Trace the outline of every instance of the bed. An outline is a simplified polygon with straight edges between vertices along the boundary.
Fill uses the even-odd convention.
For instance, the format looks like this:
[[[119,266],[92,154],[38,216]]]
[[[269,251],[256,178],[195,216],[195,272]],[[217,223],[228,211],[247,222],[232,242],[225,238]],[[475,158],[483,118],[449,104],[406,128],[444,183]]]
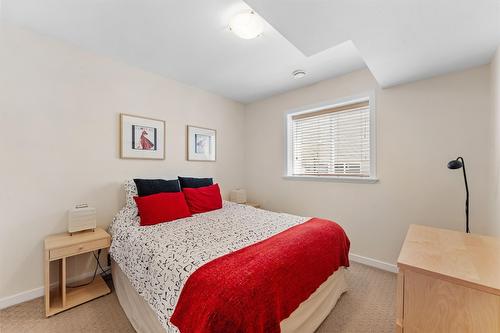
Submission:
[[[127,204],[115,217],[109,229],[112,236],[112,243],[110,251],[112,259],[112,274],[115,288],[120,304],[137,332],[161,332],[176,333],[180,331],[170,321],[186,282],[193,273],[211,261],[270,238],[292,228],[303,224],[311,219],[283,213],[271,212],[244,205],[224,201],[222,209],[200,214],[174,221],[145,227],[139,226],[139,219],[133,197],[136,193],[135,184],[131,180],[125,184],[127,195]],[[347,289],[344,265],[334,272],[279,325],[281,332],[313,332],[331,311],[340,297]]]

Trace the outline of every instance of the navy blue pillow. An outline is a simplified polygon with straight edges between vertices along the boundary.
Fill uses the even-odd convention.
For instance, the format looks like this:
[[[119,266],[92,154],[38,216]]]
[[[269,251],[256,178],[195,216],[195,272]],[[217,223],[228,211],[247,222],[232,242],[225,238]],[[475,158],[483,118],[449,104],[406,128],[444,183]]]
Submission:
[[[141,197],[154,194],[166,192],[180,192],[181,190],[180,185],[178,180],[148,179],[134,179],[137,189],[138,195]]]
[[[182,177],[178,177],[178,179],[180,183],[181,188],[198,188],[213,185],[213,179],[211,178],[202,178]]]

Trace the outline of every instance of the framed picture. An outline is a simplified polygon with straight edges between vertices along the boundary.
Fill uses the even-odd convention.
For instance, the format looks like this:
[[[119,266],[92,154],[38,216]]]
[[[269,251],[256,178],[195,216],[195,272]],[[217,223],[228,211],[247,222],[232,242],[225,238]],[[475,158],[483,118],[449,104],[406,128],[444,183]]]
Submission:
[[[125,114],[120,114],[120,157],[124,159],[165,159],[165,121]]]
[[[192,126],[187,125],[187,159],[190,161],[216,161],[216,130]]]

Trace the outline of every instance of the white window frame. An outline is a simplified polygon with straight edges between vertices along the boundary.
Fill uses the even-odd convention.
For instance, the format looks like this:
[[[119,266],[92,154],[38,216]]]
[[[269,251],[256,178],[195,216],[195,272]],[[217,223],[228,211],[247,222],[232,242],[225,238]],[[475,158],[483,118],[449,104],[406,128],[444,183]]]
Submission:
[[[284,118],[285,138],[285,146],[284,179],[293,180],[331,181],[340,182],[371,183],[378,182],[376,164],[377,151],[376,146],[376,113],[375,92],[371,92],[357,95],[344,98],[334,101],[323,102],[318,104],[306,106],[287,111]],[[302,175],[298,176],[292,174],[293,164],[293,147],[292,132],[291,128],[292,124],[292,116],[307,113],[319,111],[365,101],[369,102],[370,122],[370,174],[368,177],[346,176],[333,175],[331,176],[313,176],[315,175],[305,176]]]

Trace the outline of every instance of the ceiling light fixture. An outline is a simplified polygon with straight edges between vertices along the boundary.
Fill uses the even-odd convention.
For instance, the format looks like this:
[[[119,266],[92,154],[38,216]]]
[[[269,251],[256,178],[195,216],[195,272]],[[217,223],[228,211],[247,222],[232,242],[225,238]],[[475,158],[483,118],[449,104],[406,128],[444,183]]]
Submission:
[[[263,23],[261,19],[253,12],[240,13],[231,18],[229,25],[230,30],[234,33],[239,37],[245,39],[252,39],[257,37],[262,34],[263,30]]]
[[[292,74],[293,78],[298,79],[302,78],[306,76],[306,72],[303,70],[295,70]]]

